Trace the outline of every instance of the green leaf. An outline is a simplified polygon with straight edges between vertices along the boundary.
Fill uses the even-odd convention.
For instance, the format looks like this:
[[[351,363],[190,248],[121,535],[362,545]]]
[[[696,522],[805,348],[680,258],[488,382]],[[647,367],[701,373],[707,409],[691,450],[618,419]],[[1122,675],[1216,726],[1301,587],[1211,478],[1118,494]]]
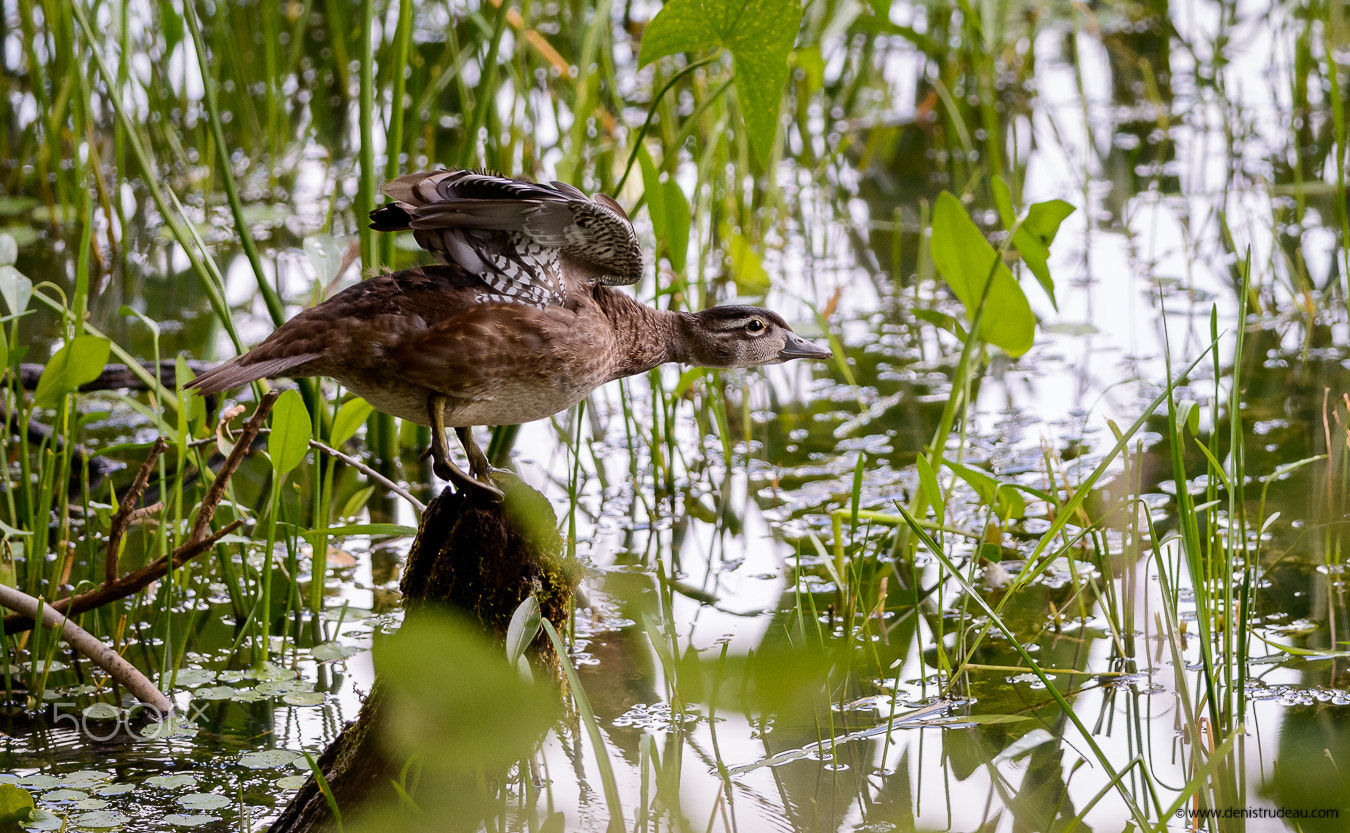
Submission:
[[[0,823],[11,824],[28,820],[35,807],[32,796],[27,790],[10,783],[2,783],[0,787]]]
[[[1013,237],[1013,245],[1046,293],[1053,306],[1058,309],[1054,291],[1054,284],[1048,270],[1049,245],[1053,242],[1061,222],[1077,209],[1061,199],[1032,204]],[[1017,222],[1008,185],[1001,177],[993,177],[993,197],[1004,228],[1012,230]]]
[[[80,386],[97,378],[106,365],[110,352],[110,342],[107,338],[90,335],[81,335],[74,338],[58,350],[43,370],[35,392],[35,404],[40,407],[55,408],[64,396],[77,390]]]
[[[271,433],[268,440],[268,451],[274,470],[279,474],[286,474],[298,466],[308,452],[308,442],[311,436],[312,426],[310,415],[299,392],[291,388],[280,395],[271,413]]]
[[[663,186],[663,196],[666,231],[665,239],[668,257],[672,268],[677,272],[683,272],[685,267],[691,227],[691,213],[689,203],[679,184],[673,179],[668,179]]]
[[[966,308],[968,317],[973,317],[982,297],[991,272],[993,276],[979,333],[983,340],[1000,348],[1012,356],[1020,356],[1030,348],[1034,340],[1035,319],[1025,295],[1006,265],[999,262],[997,253],[967,214],[956,197],[944,191],[939,197],[934,210],[930,248],[934,264]]]
[[[802,9],[799,0],[670,0],[655,17],[644,32],[639,57],[639,67],[665,56],[683,52],[697,52],[723,47],[732,53],[734,64],[734,78],[738,101],[745,120],[751,146],[761,163],[769,159],[776,134],[783,87],[788,77],[788,58],[801,23]]]
[[[373,407],[365,400],[359,397],[348,400],[340,407],[333,421],[330,433],[329,443],[335,448],[339,448],[350,439],[373,412]]]
[[[541,611],[537,599],[531,594],[515,610],[509,623],[506,638],[506,651],[508,662],[515,665],[541,630]]]
[[[0,265],[0,296],[3,296],[11,314],[18,315],[24,312],[27,308],[32,296],[32,281],[10,265]]]
[[[559,708],[555,693],[546,686],[531,685],[522,680],[517,669],[507,662],[500,647],[490,644],[475,621],[441,612],[429,612],[409,617],[393,636],[375,643],[374,660],[379,677],[387,686],[389,724],[382,732],[381,742],[398,756],[422,755],[421,764],[429,774],[473,772],[480,767],[507,766],[527,756],[555,721]]]
[[[943,525],[944,519],[945,506],[939,482],[935,472],[927,458],[921,454],[917,458],[917,470],[922,490],[930,506],[934,512],[936,522],[939,527]]]
[[[741,293],[749,295],[763,295],[770,287],[770,279],[760,257],[747,238],[735,231],[727,234],[728,242],[728,254],[731,261],[733,279]]]
[[[665,224],[664,197],[660,177],[660,173],[645,147],[639,147],[638,156],[642,176],[647,209],[653,228],[653,232],[658,243],[666,238]]]
[[[989,473],[946,460],[946,465],[975,491],[985,503],[993,507],[1000,518],[1019,518],[1025,515],[1025,500],[1019,490],[1011,484],[1001,483]]]

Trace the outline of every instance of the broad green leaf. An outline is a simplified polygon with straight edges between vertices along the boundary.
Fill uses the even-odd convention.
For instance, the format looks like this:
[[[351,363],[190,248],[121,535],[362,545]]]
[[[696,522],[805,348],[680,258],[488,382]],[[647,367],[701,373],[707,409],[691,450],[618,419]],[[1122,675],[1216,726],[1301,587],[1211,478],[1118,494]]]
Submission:
[[[671,267],[677,272],[684,272],[691,228],[691,215],[689,203],[679,184],[672,178],[663,183],[663,196],[666,232],[665,240]]]
[[[1052,305],[1057,309],[1053,280],[1048,269],[1049,246],[1053,242],[1061,222],[1075,211],[1075,207],[1062,200],[1053,200],[1031,205],[1013,237],[1013,245],[1046,293]],[[1008,184],[1000,177],[993,177],[993,196],[1004,229],[1012,229],[1017,221]]]
[[[339,409],[333,421],[329,441],[333,447],[339,448],[350,439],[373,412],[373,407],[366,400],[359,398],[353,398],[343,404]]]
[[[271,433],[268,440],[268,451],[274,470],[279,474],[285,474],[297,467],[307,454],[312,425],[310,415],[299,392],[291,388],[280,395],[271,413]]]
[[[658,243],[666,238],[665,226],[664,197],[660,177],[660,173],[645,146],[639,146],[638,157],[641,170],[647,209],[653,228],[653,232]]]
[[[699,52],[723,46],[733,55],[737,98],[746,123],[751,146],[760,162],[768,161],[777,132],[777,123],[783,88],[788,76],[787,61],[800,26],[802,11],[800,0],[673,0],[665,4],[644,32],[639,58],[639,67],[665,56],[683,52]]]
[[[35,808],[32,796],[27,790],[10,783],[2,783],[0,787],[0,823],[9,824],[26,821]]]
[[[934,264],[967,310],[967,315],[972,318],[982,298],[987,281],[992,271],[992,279],[979,333],[981,338],[1013,356],[1020,356],[1030,348],[1034,340],[1035,319],[1025,295],[1006,265],[998,261],[998,254],[967,214],[956,197],[944,191],[939,197],[934,210],[930,248]]]
[[[993,507],[1000,518],[1019,518],[1025,515],[1025,500],[1019,490],[1012,485],[1001,483],[989,473],[946,460],[946,465],[975,491],[985,503]]]
[[[742,234],[731,232],[727,235],[728,243],[728,253],[731,263],[733,280],[742,294],[753,295],[763,295],[770,288],[770,279],[759,255],[748,240]]]
[[[0,295],[4,298],[10,313],[16,315],[23,313],[28,307],[32,294],[32,281],[10,265],[0,265]]]
[[[35,404],[40,407],[55,408],[65,395],[75,391],[79,386],[97,378],[106,365],[110,352],[110,342],[107,338],[90,335],[79,335],[59,349],[44,368],[35,391]]]
[[[378,675],[386,686],[389,720],[381,739],[393,753],[403,756],[420,755],[425,774],[473,772],[481,767],[506,766],[528,756],[556,719],[559,707],[555,693],[546,686],[530,685],[522,680],[517,669],[507,662],[500,647],[488,642],[477,623],[460,616],[430,612],[408,617],[395,635],[375,643],[374,660]]]

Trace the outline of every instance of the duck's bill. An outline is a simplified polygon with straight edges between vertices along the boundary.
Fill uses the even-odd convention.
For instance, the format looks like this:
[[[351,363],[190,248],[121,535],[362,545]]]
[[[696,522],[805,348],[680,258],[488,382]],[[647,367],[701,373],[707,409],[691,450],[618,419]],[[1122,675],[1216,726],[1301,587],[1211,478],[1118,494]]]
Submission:
[[[778,355],[781,361],[801,358],[808,359],[821,359],[828,358],[833,355],[831,350],[817,345],[802,338],[794,333],[788,332],[786,336],[786,343]]]

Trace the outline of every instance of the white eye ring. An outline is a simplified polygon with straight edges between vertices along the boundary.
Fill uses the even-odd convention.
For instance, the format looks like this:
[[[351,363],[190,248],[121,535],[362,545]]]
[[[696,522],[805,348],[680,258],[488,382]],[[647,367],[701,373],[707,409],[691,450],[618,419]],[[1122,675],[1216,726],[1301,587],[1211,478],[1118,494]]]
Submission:
[[[751,333],[758,333],[763,332],[767,327],[761,319],[756,318],[750,320],[746,325],[746,330]]]

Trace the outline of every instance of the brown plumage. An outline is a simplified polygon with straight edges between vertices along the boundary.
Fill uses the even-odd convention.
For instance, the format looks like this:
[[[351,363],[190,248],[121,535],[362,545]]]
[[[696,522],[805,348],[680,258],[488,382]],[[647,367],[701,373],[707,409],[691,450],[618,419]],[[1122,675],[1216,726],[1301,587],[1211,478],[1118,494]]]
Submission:
[[[470,431],[472,426],[514,424],[548,417],[580,401],[601,384],[675,361],[710,367],[748,367],[800,358],[824,358],[831,353],[798,337],[776,313],[755,307],[727,306],[691,313],[654,310],[605,285],[637,280],[642,256],[626,216],[608,196],[591,199],[568,185],[547,186],[458,171],[405,176],[385,187],[399,201],[371,213],[376,228],[414,227],[419,241],[448,263],[382,275],[348,288],[291,319],[255,348],[188,383],[205,395],[269,377],[330,376],[386,413],[432,427],[435,472],[460,487],[501,495],[489,482],[490,468]],[[444,426],[455,427],[468,455],[473,478],[450,461],[444,438]]]

